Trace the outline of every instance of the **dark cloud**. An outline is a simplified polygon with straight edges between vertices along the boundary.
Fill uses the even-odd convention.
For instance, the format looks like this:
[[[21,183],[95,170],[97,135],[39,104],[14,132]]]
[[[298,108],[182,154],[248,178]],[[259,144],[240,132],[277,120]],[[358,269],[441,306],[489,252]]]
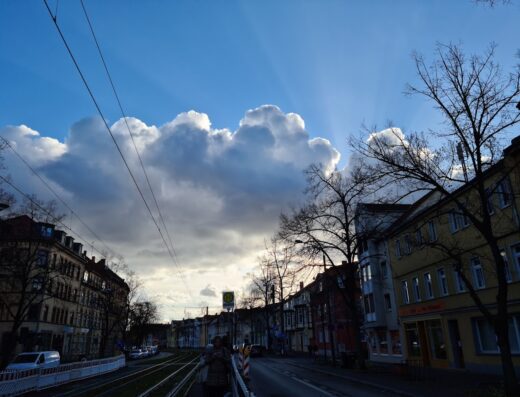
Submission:
[[[106,242],[115,248],[138,273],[151,277],[146,286],[164,296],[175,289],[177,294],[184,294],[186,304],[190,300],[178,275],[179,266],[187,276],[188,287],[195,291],[206,291],[208,276],[216,288],[233,287],[253,265],[265,239],[275,230],[280,212],[300,197],[305,185],[302,171],[312,163],[319,163],[331,171],[339,161],[339,154],[326,139],[310,138],[300,115],[284,113],[276,106],[266,105],[246,112],[236,131],[213,129],[207,115],[193,111],[180,114],[174,120],[159,127],[150,126],[135,118],[128,119],[133,131],[158,201],[174,243],[179,265],[172,263],[149,216],[100,119],[88,118],[74,124],[64,142],[42,136],[25,126],[6,127],[0,130],[63,195],[71,205]],[[155,209],[123,120],[118,120],[112,128],[147,199],[155,213]],[[27,191],[37,192],[45,198],[50,196],[38,182],[29,178],[15,158],[6,157],[6,164],[16,182],[22,181]],[[71,225],[90,237],[73,218]],[[205,268],[209,273],[202,277],[195,272]]]

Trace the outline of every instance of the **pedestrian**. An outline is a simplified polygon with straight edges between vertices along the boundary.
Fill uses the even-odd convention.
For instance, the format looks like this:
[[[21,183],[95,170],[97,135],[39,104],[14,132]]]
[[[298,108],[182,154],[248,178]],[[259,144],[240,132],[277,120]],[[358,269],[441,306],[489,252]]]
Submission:
[[[229,373],[231,357],[229,351],[223,344],[221,337],[217,336],[213,339],[213,349],[209,352],[205,353],[204,361],[208,368],[205,386],[206,397],[223,397],[228,390],[229,386]]]

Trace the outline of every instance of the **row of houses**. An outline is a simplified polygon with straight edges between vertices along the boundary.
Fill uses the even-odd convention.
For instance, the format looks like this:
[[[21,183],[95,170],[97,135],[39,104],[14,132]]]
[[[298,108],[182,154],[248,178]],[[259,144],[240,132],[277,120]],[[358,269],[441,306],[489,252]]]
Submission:
[[[217,334],[237,343],[248,342],[276,348],[283,346],[295,352],[312,352],[331,358],[356,351],[356,323],[360,324],[361,340],[370,360],[377,363],[398,364],[405,362],[420,366],[442,368],[464,368],[475,371],[497,373],[501,371],[500,351],[493,326],[483,316],[481,307],[496,314],[498,277],[490,249],[482,235],[454,202],[454,198],[479,217],[482,206],[475,194],[475,180],[470,180],[452,191],[451,198],[434,190],[411,204],[362,203],[356,210],[356,233],[359,237],[358,248],[358,263],[328,269],[286,299],[282,310],[279,303],[262,308],[238,309],[230,313],[172,322],[167,343],[173,347],[199,347],[209,343]],[[486,170],[484,183],[487,195],[485,208],[491,218],[491,232],[498,242],[504,262],[508,289],[509,335],[514,365],[520,368],[520,223],[517,200],[520,195],[520,136],[504,152],[503,159]],[[344,294],[348,281],[355,278],[355,291],[358,311],[363,318],[357,319],[345,303]]]
[[[359,243],[359,272],[364,315],[363,331],[366,338],[371,361],[397,363],[407,360],[426,367],[449,368],[466,368],[470,370],[486,372],[501,372],[500,351],[492,324],[485,319],[475,300],[479,300],[482,307],[493,313],[497,312],[498,276],[490,248],[483,236],[457,204],[456,200],[477,217],[482,217],[483,206],[491,219],[491,234],[497,239],[505,266],[508,293],[509,333],[514,365],[520,368],[520,223],[517,200],[520,195],[520,137],[516,137],[505,151],[502,160],[486,170],[484,183],[487,202],[482,206],[476,193],[476,180],[471,180],[454,190],[451,198],[434,190],[410,205],[365,204],[359,205],[356,228],[362,237]],[[469,285],[475,294],[472,298]]]
[[[104,259],[99,260],[88,256],[81,243],[49,223],[36,221],[26,215],[0,220],[0,331],[2,358],[23,351],[59,350],[63,360],[74,360],[82,358],[95,358],[115,354],[126,326],[127,302],[129,288],[126,282],[108,267]]]
[[[200,348],[211,342],[215,336],[221,336],[229,345],[245,343],[260,345],[278,352],[284,351],[319,354],[331,358],[333,353],[339,355],[355,351],[355,335],[352,323],[352,315],[342,295],[349,266],[345,263],[335,268],[330,268],[320,274],[307,286],[301,283],[298,291],[287,298],[282,306],[278,302],[262,307],[238,308],[233,311],[176,321],[172,321],[168,339],[168,346],[176,348]],[[333,283],[337,288],[332,288]]]

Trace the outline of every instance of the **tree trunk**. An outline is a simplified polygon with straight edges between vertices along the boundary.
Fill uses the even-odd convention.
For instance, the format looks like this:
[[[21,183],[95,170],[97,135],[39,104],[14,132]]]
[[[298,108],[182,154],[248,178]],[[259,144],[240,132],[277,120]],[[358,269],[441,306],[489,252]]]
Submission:
[[[495,332],[497,336],[497,343],[500,349],[500,353],[502,368],[504,379],[505,394],[509,397],[516,397],[520,396],[520,387],[519,387],[511,353],[511,349],[508,332],[508,321],[507,317],[497,316],[495,323]]]

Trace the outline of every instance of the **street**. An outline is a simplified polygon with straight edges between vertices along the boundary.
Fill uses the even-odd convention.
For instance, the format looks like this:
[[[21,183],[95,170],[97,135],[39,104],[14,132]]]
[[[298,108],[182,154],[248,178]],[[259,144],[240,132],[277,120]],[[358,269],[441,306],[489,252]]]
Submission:
[[[385,391],[354,383],[342,378],[313,371],[312,368],[306,368],[298,363],[298,359],[292,359],[268,358],[263,357],[251,359],[250,386],[252,391],[259,397],[283,397],[346,396],[359,397],[392,396],[396,395]]]

